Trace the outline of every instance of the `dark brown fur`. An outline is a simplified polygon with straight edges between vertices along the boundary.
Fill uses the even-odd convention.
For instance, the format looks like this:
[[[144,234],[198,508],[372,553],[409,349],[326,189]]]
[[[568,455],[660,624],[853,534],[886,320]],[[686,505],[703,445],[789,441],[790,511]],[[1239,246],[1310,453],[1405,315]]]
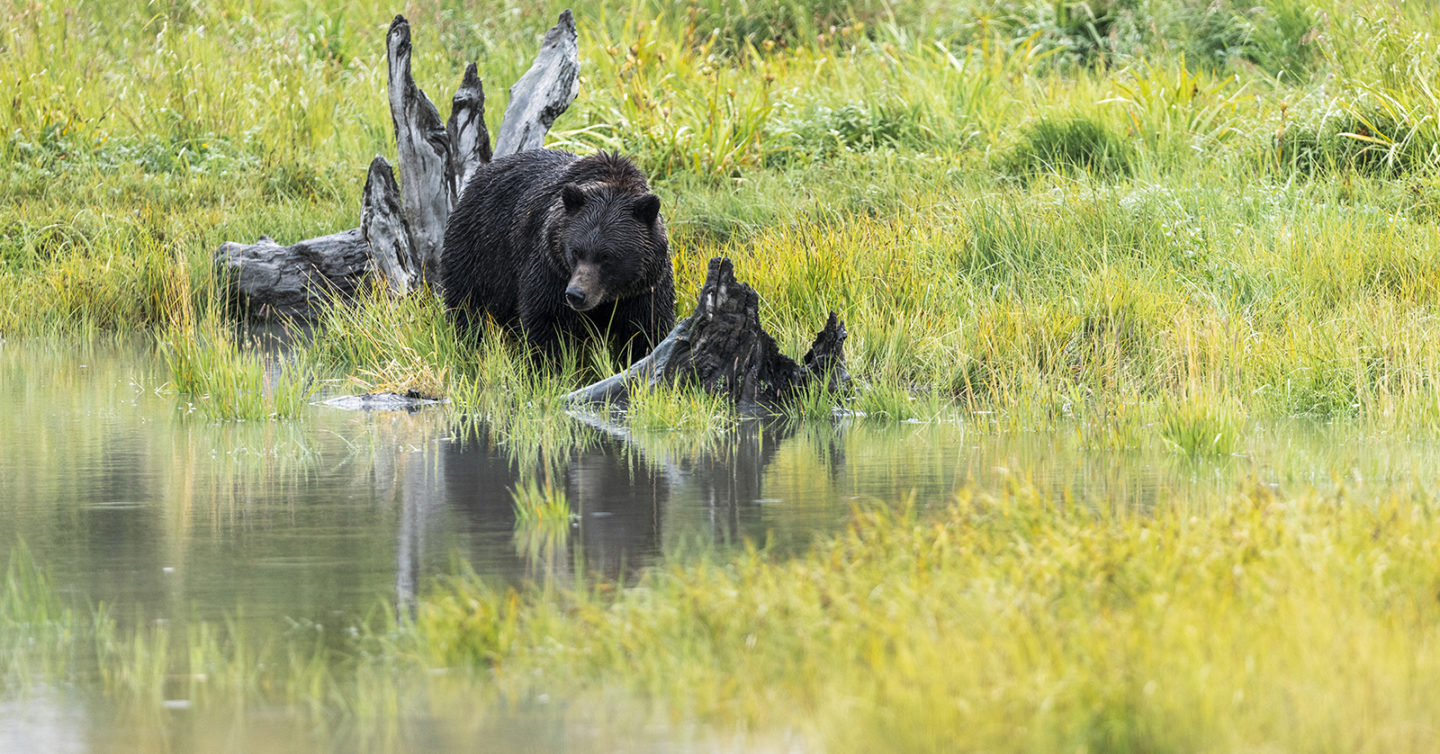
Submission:
[[[486,314],[504,325],[520,328],[528,342],[553,359],[567,342],[594,332],[602,333],[627,364],[647,353],[674,325],[674,290],[665,224],[643,173],[624,157],[603,153],[582,158],[555,150],[533,150],[503,157],[481,168],[471,179],[448,223],[441,263],[441,278],[447,307],[459,326],[472,330]]]

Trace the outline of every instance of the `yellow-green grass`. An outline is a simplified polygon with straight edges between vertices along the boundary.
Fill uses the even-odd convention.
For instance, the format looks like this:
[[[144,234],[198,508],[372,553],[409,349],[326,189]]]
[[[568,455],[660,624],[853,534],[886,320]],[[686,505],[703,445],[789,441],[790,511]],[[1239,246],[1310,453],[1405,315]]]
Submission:
[[[1198,395],[1260,415],[1358,416],[1430,427],[1437,402],[1434,326],[1438,143],[1432,26],[1415,4],[1320,2],[1102,4],[1091,18],[1070,5],[977,0],[938,11],[928,2],[744,5],[641,0],[577,5],[584,73],[581,96],[551,133],[551,145],[583,151],[610,147],[631,154],[652,174],[672,231],[681,317],[691,309],[708,257],[726,253],[763,296],[762,322],[797,356],[831,309],[845,317],[857,393],[844,405],[885,421],[984,412],[1002,426],[1030,427],[1077,416],[1117,416],[1138,407],[1145,423]],[[190,322],[233,319],[210,259],[218,243],[269,234],[285,243],[354,226],[366,157],[394,151],[383,91],[383,31],[392,11],[345,1],[145,5],[102,2],[0,6],[13,21],[0,34],[0,80],[15,82],[0,125],[0,336],[143,331],[171,342]],[[508,336],[479,345],[457,338],[433,297],[393,302],[371,295],[325,316],[307,362],[371,388],[419,388],[471,413],[553,415],[558,395],[615,366],[609,355],[582,348],[557,369],[537,375]],[[498,2],[464,9],[430,2],[406,9],[414,25],[417,79],[442,104],[468,59],[478,59],[491,91],[491,126],[556,10]],[[172,349],[223,382],[224,339],[200,338]]]
[[[1440,531],[1429,496],[1418,490],[1375,498],[1247,485],[1202,504],[1130,509],[1045,494],[1018,477],[1000,488],[969,490],[947,500],[861,501],[846,531],[789,561],[753,549],[651,571],[633,588],[549,585],[516,592],[462,577],[422,598],[413,619],[382,618],[357,633],[332,636],[313,624],[259,633],[242,622],[196,622],[182,632],[119,628],[109,614],[62,609],[41,575],[12,559],[6,593],[39,596],[0,602],[0,636],[9,648],[5,679],[38,681],[95,667],[107,696],[155,711],[164,698],[192,699],[206,720],[276,702],[312,736],[358,736],[351,745],[382,745],[413,714],[472,721],[538,697],[571,705],[619,705],[662,729],[711,731],[718,741],[791,741],[808,750],[1000,751],[1315,750],[1418,752],[1434,750],[1437,734],[1430,722],[1440,664],[1437,647]],[[433,705],[421,710],[398,699],[429,690]]]
[[[548,477],[542,482],[532,478],[517,485],[512,491],[512,495],[517,523],[532,527],[563,527],[568,529],[571,515],[571,508],[563,488],[556,488]]]
[[[177,392],[180,410],[187,412],[198,411],[203,415],[223,419],[272,419],[297,417],[320,387],[318,371],[301,357],[278,352],[266,353],[244,342],[223,323],[211,320],[199,325],[171,329],[158,336],[158,350],[170,368],[172,388]]]
[[[797,730],[817,748],[840,751],[1057,751],[1258,750],[1426,751],[1437,743],[1430,719],[1440,608],[1435,601],[1438,527],[1423,494],[1366,502],[1307,494],[1289,497],[1254,486],[1197,509],[1101,510],[1041,494],[1019,481],[1008,489],[967,493],[923,511],[913,504],[866,504],[846,534],[789,563],[753,551],[732,562],[663,570],[614,600],[522,601],[473,587],[434,597],[423,606],[418,620],[428,635],[467,634],[474,643],[437,653],[431,663],[489,665],[498,684],[531,694],[628,689],[683,719],[721,720],[758,734]],[[480,619],[499,629],[485,636],[466,629]]]
[[[691,436],[704,436],[720,432],[732,425],[736,418],[735,408],[726,397],[691,386],[681,386],[673,388],[640,385],[630,391],[625,411],[625,420],[631,428],[641,431],[679,431]]]

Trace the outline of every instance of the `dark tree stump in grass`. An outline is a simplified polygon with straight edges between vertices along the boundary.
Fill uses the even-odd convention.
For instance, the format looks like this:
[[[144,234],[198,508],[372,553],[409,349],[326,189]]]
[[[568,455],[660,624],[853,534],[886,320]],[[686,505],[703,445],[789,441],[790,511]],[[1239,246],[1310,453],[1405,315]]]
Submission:
[[[264,236],[254,244],[223,243],[214,258],[236,298],[256,316],[314,317],[322,302],[334,296],[349,297],[368,279],[382,280],[395,295],[403,295],[425,283],[436,287],[444,230],[451,210],[475,168],[491,160],[490,136],[484,121],[484,89],[473,62],[468,66],[454,98],[448,123],[442,124],[437,108],[411,77],[411,29],[404,16],[396,16],[386,33],[387,93],[395,131],[401,182],[397,185],[388,162],[378,157],[370,166],[362,203],[362,227],[283,246]],[[539,147],[554,120],[570,106],[578,92],[578,40],[572,14],[566,9],[546,35],[534,65],[511,90],[511,101],[501,128],[500,151]]]
[[[457,203],[466,183],[479,165],[488,163],[493,159],[489,133],[485,121],[485,98],[482,83],[478,76],[476,64],[472,62],[467,67],[460,86],[452,99],[452,111],[446,126],[450,150],[447,166],[447,181],[450,191],[449,203],[452,208]]]
[[[401,199],[389,163],[378,155],[372,162],[362,197],[362,227],[283,246],[264,236],[252,244],[225,243],[216,252],[216,262],[226,271],[233,295],[257,317],[281,316],[294,319],[312,319],[322,302],[331,299],[349,300],[367,280],[382,281],[397,295],[409,292],[419,277],[405,220],[401,212]]]
[[[363,191],[361,229],[371,260],[369,272],[386,281],[392,293],[403,296],[416,284],[425,271],[416,267],[420,257],[414,252],[407,223],[402,211],[402,198],[389,163],[382,156],[376,156],[372,161]]]
[[[569,394],[566,399],[574,405],[625,403],[632,389],[662,385],[695,386],[726,397],[744,412],[776,409],[810,387],[823,386],[838,392],[848,388],[849,376],[844,364],[843,346],[847,331],[833,311],[808,352],[799,363],[780,353],[774,339],[761,327],[758,316],[759,296],[753,289],[735,279],[731,261],[713,257],[694,312],[674,328],[648,356],[622,372]]]

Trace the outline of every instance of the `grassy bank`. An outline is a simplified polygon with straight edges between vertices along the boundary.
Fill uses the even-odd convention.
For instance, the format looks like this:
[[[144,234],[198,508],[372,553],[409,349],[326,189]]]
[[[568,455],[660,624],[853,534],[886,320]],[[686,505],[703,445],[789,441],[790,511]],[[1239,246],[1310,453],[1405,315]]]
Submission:
[[[1008,427],[1135,411],[1137,423],[1167,419],[1173,406],[1204,404],[1209,414],[1354,416],[1428,428],[1436,414],[1437,146],[1434,39],[1420,8],[1352,2],[1017,4],[982,0],[938,13],[925,2],[747,5],[639,1],[577,5],[584,73],[581,97],[552,131],[552,145],[584,151],[610,147],[633,155],[654,177],[672,227],[682,316],[689,310],[707,258],[726,253],[764,300],[763,320],[790,351],[801,350],[830,309],[845,317],[858,390],[852,407],[888,420],[993,410]],[[491,125],[555,9],[427,3],[382,11],[338,1],[327,8],[278,1],[257,5],[7,5],[0,70],[14,106],[0,114],[0,182],[0,333],[11,336],[141,330],[167,337],[194,322],[228,318],[209,260],[218,243],[269,234],[285,243],[355,225],[365,157],[394,150],[384,100],[382,32],[391,10],[406,11],[416,28],[417,78],[442,102],[468,59],[478,59],[491,89]],[[458,341],[431,299],[333,312],[308,361],[324,375],[374,385],[421,385],[477,412],[528,402],[484,395],[507,385],[481,362],[514,362],[515,354],[478,354]],[[190,337],[175,363],[234,370],[222,339]],[[574,365],[537,390],[551,396],[610,362],[604,354],[577,354]],[[198,379],[176,368],[177,392],[190,396]],[[245,416],[286,413],[264,404]],[[221,373],[211,384],[249,384]]]
[[[689,312],[708,258],[726,254],[762,297],[762,320],[788,353],[800,353],[831,309],[844,316],[856,393],[845,402],[873,423],[963,417],[984,432],[1063,427],[1083,452],[1173,448],[1173,463],[1247,453],[1280,417],[1314,417],[1348,438],[1432,437],[1440,420],[1440,103],[1433,23],[1424,4],[1334,0],[1052,2],[864,0],[815,4],[615,1],[576,4],[583,60],[581,97],[550,133],[552,147],[629,153],[652,175],[671,228],[681,316]],[[1437,538],[1432,495],[1406,486],[1415,460],[1394,469],[1375,461],[1386,496],[1247,485],[1201,501],[1164,498],[1145,511],[1040,492],[1020,480],[943,499],[860,501],[846,532],[790,559],[759,549],[653,569],[619,588],[580,573],[510,591],[465,575],[422,597],[413,616],[377,615],[351,626],[194,620],[155,625],[56,591],[44,570],[17,555],[0,594],[0,702],[78,687],[144,751],[175,745],[174,702],[189,703],[188,734],[289,751],[297,734],[336,748],[401,749],[551,731],[558,747],[879,750],[1434,750]],[[0,162],[0,338],[121,337],[154,344],[162,381],[183,411],[247,420],[300,415],[315,391],[387,389],[448,396],[458,411],[482,418],[518,468],[539,469],[590,438],[557,397],[616,366],[608,353],[583,349],[552,370],[534,370],[511,338],[492,332],[478,346],[458,339],[433,295],[394,300],[377,292],[332,308],[284,359],[251,346],[211,266],[218,244],[267,234],[284,243],[356,226],[364,165],[394,148],[384,98],[382,30],[397,10],[413,21],[418,82],[442,103],[473,58],[489,83],[491,127],[559,7],[430,1],[383,9],[347,1],[0,3]],[[629,419],[640,447],[704,447],[733,416],[705,396],[663,390],[641,396]],[[560,488],[538,479],[517,488],[516,551],[561,574],[574,510]],[[291,425],[260,423],[246,441],[265,450]],[[829,396],[809,396],[794,413],[828,417]],[[1301,485],[1328,471],[1308,466],[1280,482]]]
[[[26,689],[94,674],[143,740],[167,740],[183,723],[161,711],[164,699],[185,701],[197,719],[216,722],[201,738],[266,749],[279,730],[373,750],[462,741],[536,717],[544,734],[586,750],[625,741],[710,750],[717,742],[834,751],[1124,751],[1257,750],[1430,751],[1436,742],[1428,701],[1436,693],[1436,578],[1440,533],[1428,494],[1356,499],[1344,492],[1292,494],[1255,484],[1199,507],[1161,503],[1149,510],[1096,507],[1042,494],[1019,478],[1001,487],[963,492],[951,499],[863,504],[844,533],[791,560],[757,552],[652,571],[634,588],[619,591],[553,583],[511,592],[463,577],[423,598],[412,620],[384,616],[350,629],[303,624],[266,628],[242,621],[128,628],[110,613],[67,606],[22,555],[10,563],[0,613],[5,688]],[[265,710],[272,725],[246,732],[235,712]]]

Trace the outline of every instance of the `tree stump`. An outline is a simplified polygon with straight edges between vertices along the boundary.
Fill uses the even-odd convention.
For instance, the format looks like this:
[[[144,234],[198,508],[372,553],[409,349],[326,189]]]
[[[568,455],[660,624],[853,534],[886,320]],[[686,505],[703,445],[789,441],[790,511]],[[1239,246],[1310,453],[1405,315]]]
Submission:
[[[370,253],[371,264],[368,271],[387,282],[392,294],[403,295],[409,291],[425,270],[416,267],[419,257],[414,251],[406,219],[402,213],[401,195],[395,183],[391,166],[382,156],[376,156],[371,164],[363,192],[361,228],[363,238]]]
[[[423,280],[437,279],[445,225],[449,215],[451,190],[447,178],[448,163],[452,152],[451,140],[435,106],[412,79],[411,62],[412,51],[410,25],[403,16],[396,15],[386,35],[388,101],[394,129],[401,181],[401,197],[415,269],[419,269]]]
[[[475,63],[468,64],[445,125],[435,106],[414,81],[411,72],[411,39],[409,21],[397,14],[386,33],[387,91],[396,139],[401,182],[398,187],[388,162],[378,155],[370,166],[362,199],[362,227],[282,246],[265,235],[252,244],[224,243],[216,250],[215,261],[236,299],[256,317],[314,318],[324,302],[334,297],[349,298],[370,278],[383,283],[397,296],[423,285],[439,286],[439,260],[448,216],[474,169],[492,159],[490,136],[484,121],[484,91]],[[567,9],[546,35],[533,67],[513,86],[495,155],[542,146],[546,132],[578,95],[578,38],[572,15]]]
[[[577,33],[571,13],[568,9],[562,12],[556,25],[546,33],[534,64],[510,90],[511,97],[500,129],[495,152],[499,156],[543,147],[544,137],[555,120],[577,96],[579,70]]]
[[[799,363],[780,353],[774,339],[761,327],[758,316],[759,296],[751,287],[735,279],[731,261],[724,258],[712,258],[695,310],[690,316],[678,324],[648,356],[620,373],[565,396],[572,405],[623,404],[636,386],[695,386],[726,397],[743,412],[776,410],[805,390],[818,385],[837,392],[848,390],[849,376],[844,364],[843,345],[847,332],[836,313],[831,312],[824,328],[818,333],[811,348]]]

